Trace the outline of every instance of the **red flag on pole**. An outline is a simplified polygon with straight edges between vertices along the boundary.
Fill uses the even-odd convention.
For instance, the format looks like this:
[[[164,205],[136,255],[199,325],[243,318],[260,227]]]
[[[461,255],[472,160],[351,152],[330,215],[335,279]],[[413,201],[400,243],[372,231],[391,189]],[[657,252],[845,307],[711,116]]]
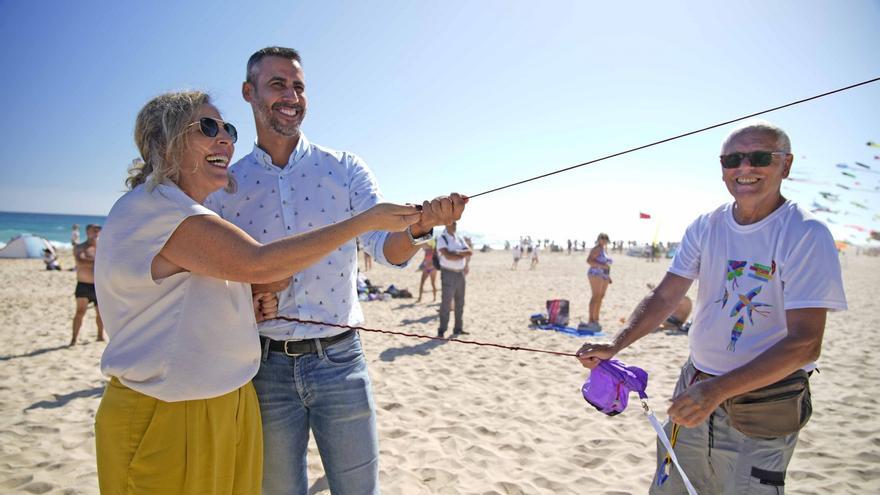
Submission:
[[[642,212],[639,213],[639,218],[642,219],[650,219],[652,215]]]

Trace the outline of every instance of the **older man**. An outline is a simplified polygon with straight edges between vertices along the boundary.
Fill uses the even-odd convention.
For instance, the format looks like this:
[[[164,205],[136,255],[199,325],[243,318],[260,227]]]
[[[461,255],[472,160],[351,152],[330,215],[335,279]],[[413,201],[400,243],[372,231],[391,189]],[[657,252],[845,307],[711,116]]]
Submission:
[[[782,129],[762,121],[734,130],[723,143],[721,154],[722,177],[734,201],[698,218],[686,231],[680,249],[660,285],[641,302],[626,325],[609,344],[585,344],[578,353],[582,363],[592,369],[601,359],[608,359],[651,331],[670,314],[695,280],[699,280],[696,315],[689,333],[690,356],[683,368],[668,412],[667,435],[676,429],[675,453],[699,493],[783,493],[785,474],[801,428],[810,415],[808,377],[820,353],[827,311],[847,309],[838,257],[831,234],[823,224],[781,194],[781,184],[790,172],[793,160],[789,138]],[[650,493],[685,493],[681,479],[670,465],[664,449],[658,442],[658,470]]]
[[[264,438],[264,494],[305,494],[309,491],[306,456],[310,433],[314,433],[331,493],[378,494],[378,443],[370,379],[358,332],[325,325],[271,321],[258,326],[264,351],[261,366],[254,380],[262,414]],[[263,243],[341,221],[375,205],[381,198],[374,175],[359,156],[310,143],[299,129],[307,110],[306,82],[299,53],[290,48],[270,47],[258,51],[249,58],[241,95],[252,107],[258,138],[252,152],[230,167],[236,186],[235,192],[215,192],[206,204]],[[356,293],[357,247],[353,240],[319,262],[295,275],[288,288],[282,283],[278,311],[280,315],[338,325],[356,325],[364,321]],[[420,221],[403,233],[372,232],[359,238],[361,247],[378,263],[402,268],[432,235],[433,228],[459,219],[467,199],[457,194],[423,202]]]

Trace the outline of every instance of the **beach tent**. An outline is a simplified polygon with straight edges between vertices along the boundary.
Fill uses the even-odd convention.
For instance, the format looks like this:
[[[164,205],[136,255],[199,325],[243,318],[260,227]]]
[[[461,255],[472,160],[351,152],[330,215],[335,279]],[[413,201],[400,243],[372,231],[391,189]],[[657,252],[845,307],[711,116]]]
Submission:
[[[42,251],[47,248],[52,249],[52,247],[46,239],[30,234],[22,234],[22,235],[14,237],[0,250],[0,258],[42,258]]]

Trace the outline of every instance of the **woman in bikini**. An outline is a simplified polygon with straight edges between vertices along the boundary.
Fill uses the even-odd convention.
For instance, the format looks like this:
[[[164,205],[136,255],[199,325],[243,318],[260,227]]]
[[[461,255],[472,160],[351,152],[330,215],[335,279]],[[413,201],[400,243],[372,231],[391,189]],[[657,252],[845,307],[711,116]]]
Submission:
[[[421,273],[420,287],[417,302],[421,302],[422,298],[425,281],[430,277],[433,294],[433,301],[436,301],[436,296],[437,290],[436,285],[437,271],[434,266],[434,249],[432,245],[433,241],[431,243],[423,245],[424,258],[418,269]]]
[[[588,271],[588,277],[592,294],[589,305],[589,317],[588,328],[595,331],[601,331],[601,326],[599,323],[599,315],[602,303],[604,297],[608,286],[611,282],[610,273],[610,266],[613,260],[607,256],[605,249],[609,241],[608,235],[600,232],[595,245],[591,250],[588,256],[587,261],[590,267]]]

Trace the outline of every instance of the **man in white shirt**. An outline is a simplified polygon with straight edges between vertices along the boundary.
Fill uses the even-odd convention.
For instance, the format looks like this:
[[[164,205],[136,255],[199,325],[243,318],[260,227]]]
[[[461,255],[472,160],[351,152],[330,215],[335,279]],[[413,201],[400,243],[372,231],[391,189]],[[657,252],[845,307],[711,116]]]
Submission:
[[[311,429],[318,446],[330,489],[334,493],[378,493],[378,445],[373,396],[358,333],[330,326],[276,320],[259,324],[264,357],[254,383],[260,402],[264,435],[264,494],[305,494],[308,490],[306,453]],[[304,75],[299,54],[291,48],[271,47],[254,52],[247,64],[247,76],[242,88],[243,98],[252,105],[257,131],[257,142],[252,152],[229,169],[236,186],[212,195],[205,204],[263,243],[344,220],[382,201],[374,175],[358,156],[312,144],[299,130],[307,109]],[[359,325],[364,318],[356,296],[357,246],[353,240],[314,265],[294,275],[288,287],[285,280],[271,289],[280,290],[278,314],[305,320],[344,325]],[[467,199],[455,193],[423,203],[421,220],[404,233],[372,232],[359,238],[362,247],[377,263],[404,268],[423,242],[431,240],[433,228],[459,219]]]
[[[682,370],[668,413],[667,434],[676,429],[675,453],[698,492],[724,494],[783,493],[786,469],[797,441],[798,431],[809,417],[809,389],[805,371],[812,371],[821,349],[827,311],[847,309],[837,252],[827,227],[781,195],[781,183],[789,174],[793,160],[790,141],[784,130],[765,122],[759,122],[732,131],[721,148],[722,178],[735,201],[700,217],[688,228],[670,268],[660,285],[640,303],[633,316],[610,344],[585,344],[578,353],[583,365],[591,368],[610,358],[658,326],[674,309],[695,280],[699,280],[695,317],[689,332],[690,357]],[[785,405],[791,419],[774,433],[755,434],[755,426],[778,424],[782,415],[752,411],[751,418],[727,400],[799,376],[804,378],[796,395],[777,394],[775,405]],[[650,493],[685,493],[678,471],[670,470],[665,450],[658,442],[658,469]],[[755,401],[756,407],[775,407],[771,400]]]
[[[451,305],[454,300],[454,312],[455,318],[452,338],[469,333],[463,330],[463,317],[467,264],[473,252],[464,239],[456,234],[457,223],[453,222],[446,226],[446,230],[437,238],[437,249],[440,257],[441,285],[440,325],[438,331],[438,337],[443,337],[448,327]]]

